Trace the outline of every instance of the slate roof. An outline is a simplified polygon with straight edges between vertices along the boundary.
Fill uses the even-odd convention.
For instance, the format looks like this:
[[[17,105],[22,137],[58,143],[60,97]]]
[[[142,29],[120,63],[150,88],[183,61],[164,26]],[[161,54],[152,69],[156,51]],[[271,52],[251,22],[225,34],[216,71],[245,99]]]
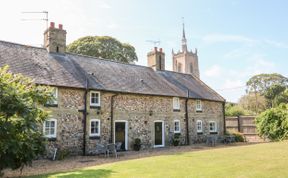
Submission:
[[[90,90],[91,89],[110,91],[129,93],[154,95],[163,96],[170,96],[187,97],[187,89],[189,89],[189,97],[223,102],[225,100],[222,97],[198,79],[191,75],[167,71],[155,71],[151,68],[143,66],[121,63],[85,56],[67,53],[63,54],[55,53],[48,53],[46,49],[28,46],[2,41],[0,41],[0,66],[9,65],[11,73],[21,73],[26,76],[33,78],[35,83],[56,86],[60,86],[78,88],[85,88],[86,84],[86,77],[88,80]]]

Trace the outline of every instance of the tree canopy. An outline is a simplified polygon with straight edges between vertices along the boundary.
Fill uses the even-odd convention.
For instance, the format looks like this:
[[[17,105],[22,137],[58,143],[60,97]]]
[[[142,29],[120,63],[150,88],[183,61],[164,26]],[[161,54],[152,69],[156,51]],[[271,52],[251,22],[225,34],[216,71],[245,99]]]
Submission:
[[[135,51],[135,48],[129,44],[125,43],[122,43],[116,39],[112,37],[106,36],[87,36],[78,39],[68,45],[67,50],[68,52],[85,55],[95,57],[126,63],[132,63],[138,60],[138,58]]]
[[[51,93],[52,90],[47,87],[41,86],[36,86],[30,79],[18,74],[13,74],[8,72],[8,67],[6,66],[0,69],[0,161],[0,174],[3,169],[8,168],[16,169],[24,166],[25,165],[30,165],[35,158],[44,151],[44,142],[41,131],[39,127],[48,116],[48,114],[38,107],[51,99]]]

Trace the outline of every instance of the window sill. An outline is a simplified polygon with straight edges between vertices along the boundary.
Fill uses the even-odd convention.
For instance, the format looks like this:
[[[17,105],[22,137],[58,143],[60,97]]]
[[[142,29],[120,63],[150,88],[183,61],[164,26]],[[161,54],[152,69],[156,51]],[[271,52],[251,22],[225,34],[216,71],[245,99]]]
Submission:
[[[97,105],[93,106],[95,105],[90,105],[90,108],[95,109],[101,109],[101,106],[95,106]]]
[[[174,131],[175,134],[177,134],[181,133],[181,131]]]
[[[58,107],[58,104],[44,104],[45,107]]]
[[[56,137],[44,137],[49,141],[57,141]]]
[[[173,112],[180,112],[180,109],[173,109]]]
[[[218,132],[210,132],[211,135],[218,134]]]
[[[92,140],[100,139],[100,136],[89,136],[89,139]]]
[[[197,132],[197,135],[203,135],[203,132]]]

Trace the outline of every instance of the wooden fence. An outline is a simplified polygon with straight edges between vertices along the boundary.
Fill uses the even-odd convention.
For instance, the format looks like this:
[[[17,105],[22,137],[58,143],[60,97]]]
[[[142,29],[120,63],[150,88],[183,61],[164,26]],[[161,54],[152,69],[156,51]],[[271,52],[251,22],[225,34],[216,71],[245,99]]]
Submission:
[[[231,132],[238,132],[243,133],[243,134],[248,142],[261,142],[265,141],[258,136],[256,128],[255,120],[255,116],[242,116],[238,117],[227,117],[225,118],[226,126],[226,131]]]

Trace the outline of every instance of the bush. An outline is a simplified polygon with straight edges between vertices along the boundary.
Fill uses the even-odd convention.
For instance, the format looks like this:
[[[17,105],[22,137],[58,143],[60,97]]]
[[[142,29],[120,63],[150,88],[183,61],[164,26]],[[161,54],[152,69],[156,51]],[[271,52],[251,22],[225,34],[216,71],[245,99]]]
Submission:
[[[276,141],[283,140],[288,138],[288,104],[285,105],[283,104],[275,108],[272,108],[263,112],[257,117],[256,118],[256,124],[257,130],[260,136],[269,138],[271,140]]]
[[[233,132],[232,135],[235,136],[235,141],[238,142],[244,142],[245,140],[245,138],[243,134],[238,132]]]
[[[140,138],[136,138],[134,141],[134,143],[133,147],[135,151],[139,151],[141,148],[141,139]]]
[[[172,139],[173,143],[173,145],[176,146],[178,146],[180,142],[180,138],[181,134],[179,133],[175,133],[173,137],[173,141]]]

